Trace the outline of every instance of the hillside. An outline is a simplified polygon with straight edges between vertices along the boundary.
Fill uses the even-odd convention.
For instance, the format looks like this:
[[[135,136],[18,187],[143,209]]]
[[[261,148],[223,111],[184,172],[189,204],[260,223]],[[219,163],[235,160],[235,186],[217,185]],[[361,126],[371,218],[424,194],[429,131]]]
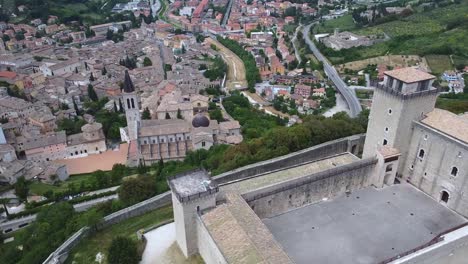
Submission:
[[[30,19],[41,18],[44,22],[49,15],[59,16],[60,22],[65,23],[76,21],[89,24],[94,24],[103,23],[109,20],[109,16],[111,16],[110,10],[114,7],[116,3],[123,2],[128,2],[128,0],[0,0],[1,1],[9,2],[9,10],[2,13],[8,12],[11,14],[10,10],[15,13],[16,17],[9,17],[9,22],[16,23],[28,22]],[[22,13],[16,8],[23,5],[27,8]],[[5,14],[3,14],[2,19],[5,20]]]
[[[397,19],[397,20],[373,26],[358,28],[350,18],[345,16],[334,21],[327,21],[321,24],[314,32],[332,32],[335,26],[363,35],[369,35],[385,33],[390,36],[391,40],[376,44],[370,47],[361,47],[338,51],[334,51],[327,48],[321,47],[327,57],[331,59],[333,63],[340,63],[363,59],[388,54],[400,54],[404,55],[413,54],[423,56],[429,54],[452,55],[456,55],[455,66],[460,66],[468,63],[468,25],[468,0],[464,0],[456,4],[452,4],[448,6],[419,12],[407,17]]]

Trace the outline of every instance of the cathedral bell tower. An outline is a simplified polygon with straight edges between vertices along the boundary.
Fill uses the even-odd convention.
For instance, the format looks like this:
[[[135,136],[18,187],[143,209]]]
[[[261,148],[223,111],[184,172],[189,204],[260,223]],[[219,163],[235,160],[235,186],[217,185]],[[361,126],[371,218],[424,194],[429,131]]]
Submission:
[[[125,111],[127,123],[128,135],[130,140],[136,140],[138,136],[138,127],[141,120],[140,113],[140,104],[139,97],[136,92],[127,69],[125,73],[124,83],[122,96],[123,98],[123,103]]]
[[[363,158],[373,157],[385,146],[398,150],[401,154],[400,160],[405,161],[410,143],[413,129],[413,122],[421,120],[426,114],[434,109],[436,100],[438,94],[438,90],[432,86],[435,76],[413,68],[404,68],[385,72],[384,81],[375,88],[364,147]],[[404,162],[400,162],[398,166],[398,173],[401,174]]]

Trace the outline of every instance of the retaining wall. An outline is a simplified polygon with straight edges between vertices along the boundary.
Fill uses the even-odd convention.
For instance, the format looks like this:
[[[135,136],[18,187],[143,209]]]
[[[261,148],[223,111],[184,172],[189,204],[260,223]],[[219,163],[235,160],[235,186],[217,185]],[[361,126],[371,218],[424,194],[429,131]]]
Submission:
[[[129,218],[141,215],[149,211],[151,211],[167,205],[171,204],[171,193],[169,191],[151,198],[121,210],[113,213],[105,217],[102,222],[97,226],[98,230],[106,227],[120,222]],[[64,263],[68,255],[69,251],[91,232],[88,227],[84,227],[78,231],[74,234],[52,253],[49,256],[42,264],[55,264]]]
[[[348,191],[354,191],[369,186],[371,181],[369,179],[373,172],[374,167],[377,161],[374,157],[370,159],[362,160],[335,168],[312,174],[308,176],[278,184],[244,194],[243,197],[254,211],[261,218],[271,217],[305,205],[321,201],[324,198],[330,198],[343,195]]]
[[[309,148],[276,158],[242,167],[213,177],[214,180],[219,184],[241,179],[260,174],[296,165],[301,163],[308,162],[346,152],[350,152],[357,156],[362,150],[365,139],[365,134],[359,134],[317,145]]]

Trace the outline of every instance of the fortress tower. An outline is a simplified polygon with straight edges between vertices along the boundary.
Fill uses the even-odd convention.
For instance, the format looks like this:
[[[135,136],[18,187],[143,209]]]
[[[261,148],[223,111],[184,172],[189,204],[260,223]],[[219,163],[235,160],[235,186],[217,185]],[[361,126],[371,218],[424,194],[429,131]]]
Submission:
[[[197,232],[201,223],[199,216],[202,211],[216,206],[216,196],[219,190],[217,184],[211,180],[204,170],[198,170],[180,174],[175,177],[168,179],[169,185],[172,192],[172,204],[174,212],[174,220],[176,228],[176,239],[179,246],[183,253],[187,257],[199,253],[199,243],[204,241],[198,240],[199,234]]]
[[[431,112],[434,108],[438,92],[436,88],[432,87],[434,76],[422,71],[411,68],[404,68],[385,72],[383,84],[379,84],[375,90],[369,120],[363,154],[363,158],[368,158],[373,156],[385,145],[396,149],[401,152],[401,156],[400,160],[406,160],[413,129],[413,121],[419,121],[429,112]],[[401,162],[398,167],[397,173],[401,174],[402,170],[403,162]]]
[[[139,97],[136,92],[133,84],[129,75],[128,71],[126,69],[125,74],[123,92],[122,96],[123,98],[123,104],[125,109],[126,119],[127,121],[128,133],[130,140],[135,140],[138,136],[138,125],[141,120],[140,113],[140,104]]]

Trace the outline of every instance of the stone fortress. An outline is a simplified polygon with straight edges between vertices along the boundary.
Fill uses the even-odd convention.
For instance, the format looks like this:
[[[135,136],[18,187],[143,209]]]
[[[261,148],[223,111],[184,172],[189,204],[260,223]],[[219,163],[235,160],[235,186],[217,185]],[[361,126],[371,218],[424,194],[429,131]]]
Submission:
[[[432,263],[445,264],[466,263],[468,242],[468,199],[465,194],[468,187],[468,117],[434,108],[438,90],[431,86],[435,76],[410,68],[386,71],[384,81],[376,88],[366,135],[357,135],[329,142],[288,155],[244,167],[213,177],[202,170],[193,171],[168,179],[172,194],[177,244],[186,257],[199,254],[206,263],[360,263]]]

